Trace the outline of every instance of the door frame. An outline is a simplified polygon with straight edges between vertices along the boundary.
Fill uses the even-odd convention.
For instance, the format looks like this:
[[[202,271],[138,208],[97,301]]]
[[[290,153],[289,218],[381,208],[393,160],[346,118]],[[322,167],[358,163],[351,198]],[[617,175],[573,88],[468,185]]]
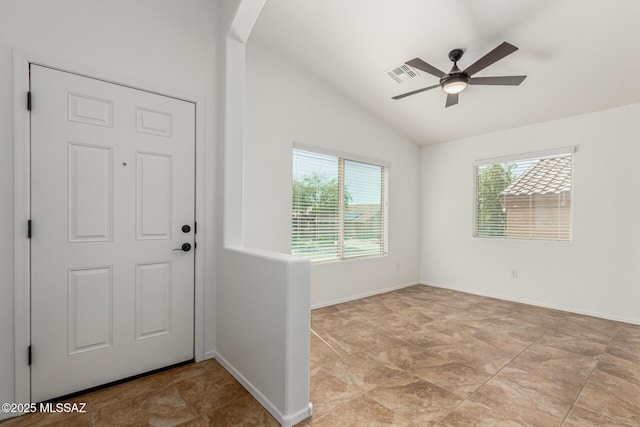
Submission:
[[[208,230],[213,230],[215,225],[205,210],[207,203],[205,187],[212,190],[216,186],[213,182],[206,187],[206,166],[212,169],[213,165],[208,165],[205,147],[205,101],[203,97],[152,85],[147,82],[137,81],[121,76],[116,76],[63,60],[35,55],[13,49],[13,112],[14,186],[14,383],[14,402],[30,402],[31,390],[30,367],[28,363],[28,348],[30,344],[30,241],[27,237],[27,222],[30,217],[31,184],[30,179],[30,114],[27,108],[27,94],[29,90],[29,64],[35,64],[156,94],[190,102],[195,105],[195,221],[199,223],[198,231],[200,247],[195,251],[194,280],[194,355],[196,362],[213,356],[213,351],[205,353],[205,324],[204,285],[211,282],[213,278],[208,276],[205,267],[206,249],[210,247]],[[37,104],[37,93],[33,100]]]

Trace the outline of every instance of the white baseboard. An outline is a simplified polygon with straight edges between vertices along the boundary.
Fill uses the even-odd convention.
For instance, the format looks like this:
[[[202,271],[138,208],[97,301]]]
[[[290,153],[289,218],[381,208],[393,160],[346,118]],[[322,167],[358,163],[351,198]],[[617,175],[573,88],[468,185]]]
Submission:
[[[347,302],[364,298],[385,293],[415,285],[422,284],[421,282],[417,281],[416,282],[412,282],[394,286],[360,294],[320,303],[312,305],[311,310],[315,309]]]
[[[311,402],[309,402],[308,407],[294,414],[284,417],[285,421],[280,423],[284,427],[289,427],[293,426],[306,419],[313,415],[313,406]]]
[[[578,314],[626,323],[637,325],[640,325],[640,319],[635,319],[601,313],[562,305],[550,304],[543,302],[511,297],[489,292],[485,292],[467,288],[447,285],[426,280],[422,280],[421,284],[434,287],[456,291],[476,295],[499,299],[514,302],[540,307],[558,310]]]
[[[237,381],[241,383],[258,402],[280,423],[282,427],[290,427],[307,418],[312,416],[313,412],[312,404],[309,403],[308,407],[301,410],[293,414],[282,414],[270,400],[265,396],[227,360],[219,354],[215,352],[215,358]]]
[[[216,358],[216,354],[215,350],[211,350],[204,353],[203,360],[207,360],[209,359]]]

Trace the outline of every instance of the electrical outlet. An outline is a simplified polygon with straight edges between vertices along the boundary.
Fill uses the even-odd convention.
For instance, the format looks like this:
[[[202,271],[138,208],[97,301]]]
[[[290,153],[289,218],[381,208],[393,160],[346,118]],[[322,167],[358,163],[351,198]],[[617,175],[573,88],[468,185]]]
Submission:
[[[518,270],[516,269],[512,269],[511,272],[511,278],[515,279],[518,278]]]

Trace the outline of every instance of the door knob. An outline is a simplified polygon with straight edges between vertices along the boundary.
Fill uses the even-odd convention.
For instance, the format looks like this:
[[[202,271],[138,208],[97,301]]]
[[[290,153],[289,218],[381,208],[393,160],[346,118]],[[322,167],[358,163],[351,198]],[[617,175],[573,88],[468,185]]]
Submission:
[[[191,250],[191,244],[189,243],[185,243],[179,248],[177,248],[172,251],[182,251],[187,252]]]
[[[185,225],[182,226],[181,230],[185,233],[189,233],[191,231],[191,227],[190,226],[185,224]]]

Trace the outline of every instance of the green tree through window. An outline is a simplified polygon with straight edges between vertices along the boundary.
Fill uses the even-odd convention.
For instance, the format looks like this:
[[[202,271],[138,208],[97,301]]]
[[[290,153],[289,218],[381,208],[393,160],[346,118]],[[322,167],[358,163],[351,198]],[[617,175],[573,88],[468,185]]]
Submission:
[[[315,261],[337,260],[354,257],[386,254],[386,166],[355,161],[338,156],[293,148],[292,200],[292,235],[291,244],[292,254],[305,257]]]
[[[506,213],[500,201],[500,193],[513,181],[514,177],[512,171],[516,164],[496,163],[478,168],[477,187],[477,236],[486,237],[504,237],[506,233]]]
[[[292,234],[299,237],[293,239],[292,244],[293,253],[302,255],[307,254],[332,252],[339,237],[336,223],[339,217],[339,196],[340,192],[338,178],[330,179],[323,175],[316,172],[298,178],[294,178],[292,188],[293,203],[292,222]],[[344,203],[347,207],[351,199],[349,193],[345,190],[344,195]]]

